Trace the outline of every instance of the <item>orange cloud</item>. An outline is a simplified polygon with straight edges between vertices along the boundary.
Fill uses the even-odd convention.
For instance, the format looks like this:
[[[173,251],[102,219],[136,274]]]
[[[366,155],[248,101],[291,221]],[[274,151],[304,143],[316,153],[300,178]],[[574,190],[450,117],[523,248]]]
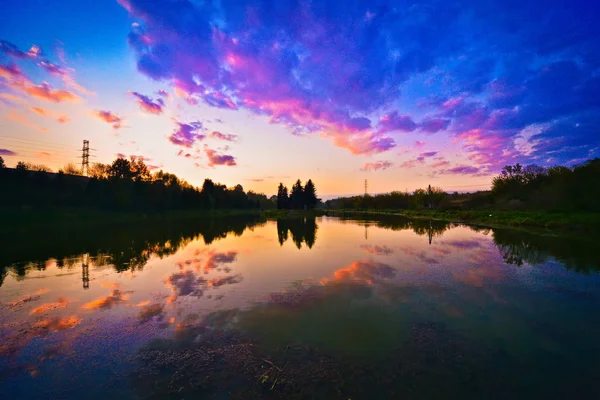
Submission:
[[[34,85],[25,87],[24,91],[32,96],[40,99],[49,101],[54,102],[61,102],[65,101],[70,102],[75,102],[79,100],[79,97],[74,93],[59,89],[52,89],[48,83],[42,83],[42,85]]]
[[[109,309],[113,307],[126,302],[128,298],[128,295],[133,292],[122,292],[118,289],[114,289],[111,294],[105,297],[102,297],[90,302],[83,305],[82,308],[94,310],[95,309]]]
[[[38,125],[28,120],[26,116],[20,114],[13,110],[8,114],[8,119],[19,123],[29,128],[30,128],[44,132],[48,131],[48,129],[44,127]]]
[[[321,280],[322,284],[345,282],[357,282],[371,284],[376,282],[393,278],[396,274],[396,270],[387,264],[371,261],[356,261],[347,267],[336,270],[333,275],[333,278],[325,278]]]
[[[54,318],[40,321],[33,325],[33,329],[39,336],[47,334],[49,332],[58,332],[69,329],[73,328],[81,323],[81,318],[74,316],[69,316],[71,317]]]
[[[61,124],[64,123],[70,122],[71,120],[68,116],[55,112],[55,111],[42,108],[38,107],[31,107],[31,110],[41,116],[46,117],[52,118],[54,119]]]
[[[14,81],[8,84],[9,87],[21,91],[35,98],[56,103],[65,102],[77,102],[81,99],[75,93],[59,89],[53,89],[49,83],[44,82],[40,85],[36,85],[27,80],[22,81]]]
[[[61,297],[55,302],[42,304],[42,305],[35,308],[30,312],[31,315],[43,313],[53,310],[61,308],[65,308],[68,304],[69,300]]]

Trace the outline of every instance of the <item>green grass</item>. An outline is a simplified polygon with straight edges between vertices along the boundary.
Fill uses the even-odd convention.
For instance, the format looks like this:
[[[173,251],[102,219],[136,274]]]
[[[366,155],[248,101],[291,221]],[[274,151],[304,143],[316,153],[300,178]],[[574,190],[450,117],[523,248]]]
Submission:
[[[428,210],[370,210],[364,211],[356,210],[346,211],[347,215],[389,214],[400,215],[413,218],[425,218],[484,225],[493,227],[498,226],[531,227],[579,231],[600,232],[600,213],[564,213],[517,211],[450,211]],[[337,214],[343,211],[337,209]]]

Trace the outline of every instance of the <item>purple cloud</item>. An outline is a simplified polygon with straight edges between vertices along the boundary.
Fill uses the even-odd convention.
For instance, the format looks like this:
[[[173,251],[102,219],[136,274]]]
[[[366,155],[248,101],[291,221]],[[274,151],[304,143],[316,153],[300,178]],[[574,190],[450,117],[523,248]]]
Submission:
[[[137,98],[137,102],[141,109],[147,112],[156,115],[163,113],[164,101],[162,98],[157,99],[156,101],[145,95],[141,94],[137,92],[130,92],[130,94]]]
[[[412,132],[417,129],[417,124],[413,121],[411,117],[407,115],[400,115],[396,110],[381,117],[378,126],[378,132],[383,133],[393,131]]]
[[[450,119],[440,118],[426,118],[419,124],[419,128],[423,131],[429,133],[436,133],[447,129],[450,123]]]
[[[225,108],[235,110],[238,108],[233,101],[227,96],[220,92],[213,92],[211,93],[207,93],[202,96],[203,100],[208,104],[214,107],[221,108]]]
[[[177,127],[175,128],[173,132],[167,139],[173,144],[189,148],[193,146],[196,141],[202,141],[206,136],[200,133],[203,129],[203,125],[199,120],[194,122],[187,123],[176,122]]]
[[[598,132],[600,126],[593,117],[600,112],[600,80],[597,50],[600,46],[600,27],[589,22],[598,14],[595,8],[579,2],[570,7],[552,0],[542,8],[529,1],[508,7],[501,2],[460,2],[459,6],[440,7],[437,1],[425,0],[413,7],[378,6],[360,1],[348,6],[323,7],[313,2],[293,2],[273,9],[267,2],[194,2],[187,0],[165,3],[136,0],[118,0],[136,21],[127,39],[136,56],[138,70],[153,80],[171,83],[175,94],[191,105],[203,102],[213,107],[244,110],[265,117],[269,123],[279,124],[295,135],[317,134],[356,154],[371,154],[385,151],[397,146],[393,139],[382,135],[392,131],[424,133],[444,132],[467,152],[470,161],[486,171],[496,170],[506,163],[531,161],[552,153],[556,163],[598,154],[596,135],[582,135],[579,131],[548,128],[537,134],[527,134],[539,125],[575,126],[584,120]],[[416,124],[414,115],[387,114],[371,126],[373,117],[400,104],[413,104],[428,117]],[[4,44],[1,49],[23,59],[28,55]],[[526,146],[514,145],[517,138],[528,142]],[[541,16],[532,23],[531,15]]]
[[[236,161],[234,156],[223,154],[217,154],[216,150],[211,149],[207,147],[205,149],[205,153],[209,161],[208,166],[212,167],[217,165],[236,166]]]
[[[215,139],[233,142],[231,141],[236,141],[238,137],[238,135],[232,134],[224,134],[220,132],[216,131],[212,131],[208,136]]]
[[[376,161],[378,162],[370,163],[365,163],[365,165],[360,169],[363,171],[371,171],[384,170],[389,168],[393,166],[393,163],[389,161]]]
[[[443,174],[464,175],[472,175],[476,174],[480,172],[480,168],[472,166],[464,165],[459,165],[452,168],[442,170],[437,173]]]
[[[17,155],[17,153],[13,151],[6,149],[4,149],[0,148],[0,155],[7,156],[13,156]]]

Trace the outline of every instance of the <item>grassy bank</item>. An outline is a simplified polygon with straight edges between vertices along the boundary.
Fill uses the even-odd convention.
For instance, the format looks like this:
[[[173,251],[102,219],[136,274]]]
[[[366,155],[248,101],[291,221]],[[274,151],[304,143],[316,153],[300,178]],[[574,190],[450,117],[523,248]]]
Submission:
[[[539,212],[513,211],[450,211],[428,210],[369,210],[365,211],[359,210],[335,210],[333,215],[354,215],[387,214],[400,215],[412,218],[424,218],[484,225],[493,227],[497,226],[514,227],[530,227],[600,233],[600,213],[561,213]]]
[[[41,209],[25,210],[3,209],[0,212],[0,234],[6,234],[17,231],[41,228],[46,230],[85,227],[95,227],[117,225],[130,225],[148,222],[171,221],[242,216],[261,216],[261,211],[254,209],[228,210],[188,210],[170,211],[162,213],[119,212],[78,210],[45,210]]]

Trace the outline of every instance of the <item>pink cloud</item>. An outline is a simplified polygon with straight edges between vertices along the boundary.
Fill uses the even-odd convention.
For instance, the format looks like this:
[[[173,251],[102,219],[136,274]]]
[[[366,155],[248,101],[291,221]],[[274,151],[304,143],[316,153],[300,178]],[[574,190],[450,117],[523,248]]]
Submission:
[[[24,74],[15,63],[11,63],[5,66],[0,64],[0,78],[11,79],[19,79],[24,77]]]
[[[109,111],[99,110],[93,112],[93,115],[107,123],[112,124],[113,129],[117,130],[121,128],[122,127],[123,119]]]
[[[420,149],[422,149],[426,144],[426,142],[422,141],[415,141],[415,145],[414,143],[415,148]]]
[[[393,163],[389,161],[376,161],[378,162],[370,163],[365,163],[365,165],[360,169],[363,171],[371,171],[384,170],[389,168],[393,166]]]
[[[199,121],[194,121],[196,122],[184,123],[176,122],[177,127],[175,129],[168,139],[173,144],[189,148],[193,146],[196,141],[202,141],[206,136],[200,133],[203,129],[203,124]]]
[[[161,97],[165,98],[170,99],[171,97],[170,93],[164,90],[159,90],[155,93]]]
[[[417,166],[417,164],[423,164],[424,162],[425,161],[421,158],[422,159],[417,158],[417,159],[408,160],[401,164],[400,168],[413,168]]]
[[[205,147],[205,153],[209,161],[208,165],[211,167],[218,165],[235,166],[237,165],[234,157],[230,155],[222,154],[217,154],[215,150]]]
[[[160,98],[155,101],[149,97],[145,95],[141,94],[137,92],[128,92],[136,98],[137,103],[142,110],[152,114],[157,115],[162,114],[164,105],[164,100]]]
[[[0,41],[0,49],[6,54],[14,58],[34,61],[38,66],[51,75],[60,77],[64,84],[68,87],[84,94],[94,94],[92,92],[76,82],[74,76],[74,69],[65,67],[51,62],[45,57],[41,48],[33,44],[30,49],[26,52],[21,51],[12,43],[5,41]],[[64,64],[64,51],[60,47],[59,57]]]
[[[335,145],[350,150],[354,155],[363,154],[370,154],[383,152],[395,147],[396,145],[395,141],[391,138],[386,136],[379,136],[374,134],[360,135],[352,135],[332,132],[326,135],[332,137]]]
[[[435,162],[430,165],[431,168],[437,168],[443,166],[449,165],[451,163],[448,161],[444,160],[440,160]]]
[[[473,129],[456,135],[455,141],[463,143],[463,149],[469,153],[468,159],[478,164],[493,167],[504,165],[511,162],[515,154],[512,142],[501,134],[483,130],[484,129]]]
[[[214,131],[208,135],[209,137],[225,141],[236,141],[238,137],[237,135],[233,134],[224,134],[217,131]]]

